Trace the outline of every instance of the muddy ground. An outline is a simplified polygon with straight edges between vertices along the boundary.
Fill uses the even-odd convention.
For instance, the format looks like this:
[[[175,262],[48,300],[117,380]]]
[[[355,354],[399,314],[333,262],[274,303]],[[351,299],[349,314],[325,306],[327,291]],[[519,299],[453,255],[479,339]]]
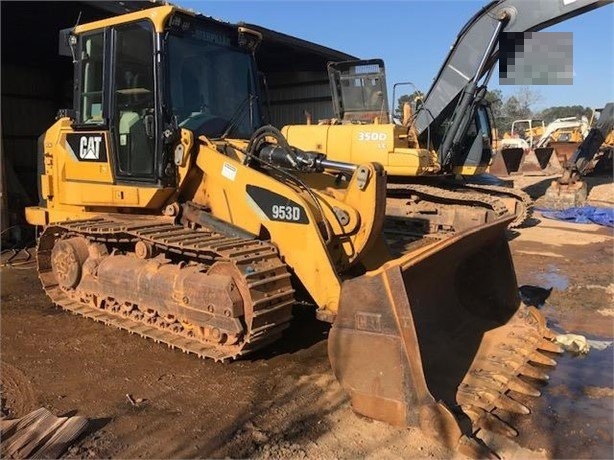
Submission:
[[[455,455],[413,428],[401,429],[356,416],[329,368],[326,347],[327,326],[315,320],[311,311],[297,310],[295,320],[282,341],[246,359],[226,365],[210,362],[59,310],[45,297],[32,267],[27,265],[2,268],[1,352],[2,406],[8,416],[17,417],[43,405],[57,415],[84,415],[92,420],[91,429],[68,451],[67,457],[88,458],[245,457],[268,458],[449,458]],[[612,340],[614,336],[613,230],[595,225],[573,224],[544,219],[537,213],[530,226],[509,234],[519,285],[528,284],[554,288],[544,310],[556,331],[580,333],[592,339]],[[612,433],[614,406],[612,347],[602,351],[592,350],[586,357],[562,356],[541,397],[528,402],[534,413],[514,420],[521,434],[511,442],[490,439],[507,458],[614,458]],[[597,204],[612,206],[612,184],[601,180],[591,193]],[[545,177],[518,181],[535,196],[550,183]]]

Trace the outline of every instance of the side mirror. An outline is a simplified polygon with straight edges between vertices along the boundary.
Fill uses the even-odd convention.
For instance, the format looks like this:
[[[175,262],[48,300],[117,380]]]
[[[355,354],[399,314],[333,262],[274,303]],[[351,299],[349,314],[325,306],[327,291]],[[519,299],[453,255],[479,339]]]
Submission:
[[[262,35],[261,33],[243,26],[238,26],[238,45],[242,48],[246,49],[253,53],[262,41]]]

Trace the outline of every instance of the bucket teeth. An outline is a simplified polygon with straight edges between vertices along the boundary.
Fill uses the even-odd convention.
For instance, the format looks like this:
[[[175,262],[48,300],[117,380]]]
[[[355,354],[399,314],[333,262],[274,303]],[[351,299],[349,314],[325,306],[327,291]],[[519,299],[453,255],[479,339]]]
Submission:
[[[533,386],[517,377],[509,379],[508,385],[511,390],[528,396],[539,397],[541,394],[541,392]]]
[[[485,388],[475,388],[465,384],[465,387],[459,390],[457,394],[457,401],[461,406],[469,404],[478,406],[485,410],[490,411],[494,408],[498,408],[509,412],[526,415],[530,413],[530,409],[501,392],[492,390]]]
[[[500,389],[501,387],[529,396],[538,397],[542,394],[539,390],[529,383],[510,373],[508,368],[503,363],[497,363],[494,367],[492,362],[487,362],[485,368],[479,370],[473,371],[472,374],[475,378],[482,379],[486,378],[498,384]]]
[[[543,381],[549,381],[549,376],[545,373],[541,371],[530,364],[526,364],[519,369],[519,374],[527,377]]]
[[[530,413],[530,409],[524,405],[516,401],[508,396],[504,394],[499,394],[497,399],[493,402],[498,408],[514,413],[525,415]]]
[[[558,345],[554,343],[547,339],[542,339],[539,344],[538,347],[539,350],[555,353],[560,354],[562,354],[564,350]]]
[[[540,385],[549,379],[547,372],[551,370],[543,366],[556,366],[556,361],[550,358],[549,353],[560,353],[560,348],[547,339],[551,334],[547,328],[545,319],[540,312],[532,308],[521,307],[515,316],[508,321],[504,326],[487,331],[474,358],[468,371],[457,389],[456,402],[471,421],[474,433],[483,430],[513,438],[518,435],[517,430],[504,420],[505,413],[527,415],[532,411],[524,404],[518,401],[527,396],[536,397],[541,396]]]
[[[536,348],[533,344],[529,343],[525,343],[514,346],[507,343],[503,343],[498,346],[502,358],[503,357],[509,360],[514,361],[518,363],[525,362],[530,354],[534,352]]]
[[[509,437],[517,437],[519,432],[507,423],[491,413],[486,411],[479,407],[468,405],[462,407],[463,411],[468,415],[472,422],[475,432],[478,429],[483,429]]]
[[[555,360],[548,357],[544,355],[538,351],[534,351],[529,357],[529,360],[534,363],[553,367],[557,365],[557,363]]]

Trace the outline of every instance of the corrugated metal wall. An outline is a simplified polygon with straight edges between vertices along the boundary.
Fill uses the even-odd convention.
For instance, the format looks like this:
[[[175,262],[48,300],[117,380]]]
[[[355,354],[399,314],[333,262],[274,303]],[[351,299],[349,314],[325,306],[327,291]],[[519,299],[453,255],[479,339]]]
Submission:
[[[72,107],[72,84],[73,66],[70,58],[58,56],[58,33],[60,29],[73,26],[80,15],[82,22],[110,15],[78,2],[5,2],[1,2],[1,39],[2,55],[1,78],[2,188],[2,229],[24,222],[23,206],[38,203],[37,145],[38,137],[53,123],[58,109]]]
[[[23,186],[27,190],[32,200],[36,197],[36,181],[32,174],[26,174],[36,171],[36,161],[37,139],[52,123],[58,107],[55,79],[50,77],[47,73],[37,69],[14,65],[2,65],[2,90],[1,103],[3,142],[3,149],[6,159],[20,176],[31,180],[24,180]]]
[[[1,137],[2,175],[0,186],[2,192],[1,221],[4,230],[9,220],[13,223],[23,222],[23,206],[38,202],[37,139],[53,122],[58,109],[72,107],[72,66],[70,58],[58,56],[58,30],[73,26],[81,15],[81,23],[115,14],[108,9],[129,9],[134,2],[1,2],[2,40]],[[267,75],[272,123],[279,127],[289,124],[302,124],[306,122],[305,111],[309,112],[314,123],[321,119],[332,118],[332,104],[326,68],[326,61],[350,58],[342,53],[315,45],[268,30],[269,36],[262,48],[266,55],[266,64],[259,69]],[[36,31],[24,35],[23,31]],[[7,200],[10,216],[7,211]]]
[[[333,117],[331,93],[327,74],[325,69],[321,72],[298,72],[276,73],[267,75],[271,114],[271,121],[274,126],[280,127],[290,124],[305,124],[306,120],[305,111],[309,112],[314,123],[321,119],[325,119]]]

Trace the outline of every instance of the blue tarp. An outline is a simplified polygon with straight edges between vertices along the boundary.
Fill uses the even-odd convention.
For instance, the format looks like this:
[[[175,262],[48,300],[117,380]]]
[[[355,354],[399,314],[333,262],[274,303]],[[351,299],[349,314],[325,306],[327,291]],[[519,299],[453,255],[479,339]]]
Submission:
[[[614,228],[614,208],[599,207],[593,206],[582,206],[559,211],[554,211],[540,210],[542,216],[546,218],[584,224],[593,223]]]

